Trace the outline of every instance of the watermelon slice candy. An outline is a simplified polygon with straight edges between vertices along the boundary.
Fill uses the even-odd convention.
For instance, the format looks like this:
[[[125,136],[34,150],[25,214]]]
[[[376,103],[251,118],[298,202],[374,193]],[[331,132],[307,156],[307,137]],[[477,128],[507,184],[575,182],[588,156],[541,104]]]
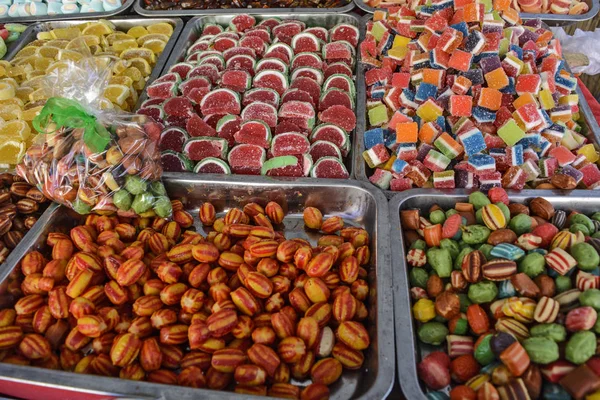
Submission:
[[[269,176],[292,177],[299,177],[306,176],[309,174],[312,167],[312,160],[310,155],[290,155],[275,157],[265,161],[261,169],[261,174]]]
[[[330,107],[338,105],[343,106],[349,109],[354,109],[354,105],[353,98],[345,91],[335,88],[331,88],[322,94],[319,104],[319,111],[324,111]]]
[[[136,113],[142,115],[146,115],[152,118],[156,121],[162,121],[165,115],[163,108],[159,105],[148,105],[150,106],[140,108]]]
[[[161,153],[161,164],[164,171],[169,172],[184,172],[191,171],[193,167],[193,163],[184,155],[180,153],[171,150],[167,150]]]
[[[329,33],[326,28],[320,27],[311,27],[304,30],[305,33],[310,33],[316,36],[320,40],[325,43],[329,41]]]
[[[266,155],[265,149],[259,146],[248,144],[238,144],[230,152],[227,158],[230,167],[233,173],[237,174],[252,175],[260,175],[261,169],[265,161]]]
[[[287,64],[278,58],[264,58],[256,63],[255,69],[256,73],[260,72],[264,70],[271,70],[278,71],[284,74],[287,74]]]
[[[184,80],[186,79],[189,72],[194,66],[190,63],[182,62],[183,63],[179,63],[175,64],[169,68],[168,72],[172,72],[176,73]]]
[[[229,25],[230,29],[236,32],[244,32],[252,28],[256,25],[256,21],[254,17],[250,15],[246,14],[241,14],[232,18]]]
[[[347,170],[343,163],[338,159],[334,157],[322,157],[314,164],[310,174],[314,178],[327,178],[344,179],[348,179],[349,175]]]
[[[305,77],[298,77],[291,81],[290,88],[297,88],[305,91],[309,93],[313,99],[313,104],[318,105],[319,100],[321,95],[321,86],[317,82],[312,79]]]
[[[298,154],[306,154],[310,149],[310,143],[304,134],[293,132],[289,132],[277,135],[272,139],[270,153],[275,157]]]
[[[159,148],[162,153],[162,151],[171,150],[177,152],[181,152],[183,148],[185,141],[189,139],[189,137],[186,131],[180,128],[176,127],[168,127],[162,131],[160,136],[159,143]]]
[[[241,70],[229,70],[223,72],[221,76],[221,87],[227,88],[233,90],[237,92],[242,93],[249,89],[251,85],[252,78],[248,72]]]
[[[209,64],[215,65],[216,66],[218,71],[221,71],[225,69],[225,61],[221,54],[215,54],[214,55],[210,55],[202,58],[198,60],[198,66]]]
[[[283,39],[288,38],[292,38],[296,35],[300,33],[305,29],[305,25],[301,22],[297,21],[292,21],[288,20],[271,29],[273,36],[283,41]]]
[[[327,123],[332,123],[343,128],[346,132],[350,132],[355,128],[356,124],[356,116],[353,110],[343,106],[339,105],[335,105],[323,111],[319,114],[319,118],[322,122]]]
[[[275,17],[271,17],[264,20],[260,22],[257,26],[258,27],[266,27],[271,31],[277,26],[281,24],[281,19]]]
[[[303,52],[319,52],[321,48],[321,43],[318,37],[311,33],[302,32],[295,35],[292,39],[291,44],[292,48],[296,54]]]
[[[253,49],[259,57],[263,55],[267,48],[267,45],[260,36],[244,36],[239,42],[240,47],[245,47]]]
[[[330,30],[330,42],[340,41],[344,41],[348,42],[351,46],[355,48],[358,44],[359,38],[359,29],[355,26],[348,24],[342,23],[337,25]]]
[[[181,83],[182,79],[180,75],[176,72],[170,72],[153,81],[152,84],[155,84],[167,82],[173,82],[177,85]]]
[[[226,70],[242,70],[248,72],[253,77],[255,73],[255,68],[256,62],[254,58],[248,55],[244,54],[240,54],[232,57],[227,61],[226,66]]]
[[[300,77],[307,77],[314,80],[320,87],[324,83],[324,75],[322,71],[318,69],[309,67],[301,67],[294,70],[291,77],[292,81]]]
[[[277,53],[279,52],[285,54],[287,60],[282,60],[287,63],[292,59],[294,55],[294,51],[293,50],[289,44],[280,42],[277,42],[272,44],[268,47],[264,57],[271,57],[270,54],[273,53]]]
[[[309,153],[315,162],[324,157],[334,157],[342,161],[342,155],[340,149],[333,143],[328,141],[322,140],[318,140],[313,143],[310,148]]]
[[[164,120],[166,126],[173,127],[178,127],[184,129],[185,129],[188,117],[172,116],[166,116]]]
[[[205,51],[209,49],[212,41],[201,38],[198,40],[188,48],[187,53],[189,55],[196,52],[201,51]]]
[[[188,118],[192,115],[193,111],[193,106],[191,102],[188,98],[180,96],[176,96],[166,100],[163,104],[164,113],[168,116],[173,116],[177,117]]]
[[[206,123],[208,125],[212,128],[216,130],[216,127],[218,123],[226,114],[215,113],[215,114],[206,115],[203,119]]]
[[[333,124],[329,124],[325,123],[318,126],[314,129],[309,138],[312,144],[318,141],[326,141],[330,142],[334,144],[341,150],[348,148],[349,138],[345,131],[340,127]],[[344,156],[347,154],[343,154]]]
[[[235,144],[234,135],[237,131],[239,131],[242,120],[239,116],[229,115],[229,114],[222,117],[218,122],[216,126],[217,136],[228,141],[229,146],[233,146]]]
[[[281,134],[290,132],[301,133],[306,136],[308,133],[304,131],[297,125],[290,121],[285,120],[281,121],[280,121],[275,130],[274,136]]]
[[[219,69],[213,64],[208,63],[194,67],[188,74],[187,79],[194,77],[201,76],[208,78],[212,85],[217,83],[220,77],[219,73]]]
[[[212,157],[208,157],[197,163],[193,170],[195,173],[202,174],[210,173],[213,174],[222,174],[229,175],[231,174],[231,170],[228,164],[224,161],[220,159]]]
[[[177,82],[161,82],[157,83],[154,83],[147,87],[147,93],[148,97],[152,98],[167,99],[174,97],[177,93]]]
[[[180,92],[183,96],[188,97],[193,89],[206,89],[206,93],[208,93],[212,86],[208,78],[203,76],[199,76],[188,79],[180,84],[178,88]]]
[[[307,102],[297,101],[290,101],[285,103],[281,106],[279,111],[278,116],[282,118],[303,118],[308,120],[312,120],[314,125],[315,112],[314,108],[311,104]]]
[[[291,62],[291,67],[292,71],[298,68],[304,67],[308,67],[318,69],[323,69],[323,62],[320,56],[315,53],[302,53],[296,54],[293,58]]]
[[[228,49],[234,47],[235,47],[239,44],[237,40],[230,37],[218,37],[220,38],[216,38],[213,42],[213,48],[219,52],[223,52]]]
[[[327,91],[329,89],[336,88],[348,92],[353,100],[356,92],[354,82],[351,78],[346,75],[342,74],[333,74],[327,78],[323,86],[323,91]]]
[[[202,33],[204,35],[216,35],[222,32],[223,32],[223,28],[219,25],[215,24],[205,24],[203,28]]]
[[[237,55],[245,55],[249,56],[254,59],[256,59],[256,53],[252,48],[237,46],[238,47],[234,47],[227,50],[222,54],[226,62],[227,61]]]
[[[242,120],[246,121],[253,120],[259,120],[265,122],[269,127],[273,128],[277,127],[278,117],[277,109],[271,105],[266,103],[258,102],[253,102],[244,108],[241,114]]]
[[[257,73],[254,77],[253,82],[253,87],[265,88],[269,88],[277,91],[279,95],[282,95],[288,87],[288,83],[287,78],[282,72],[268,70]]]
[[[272,105],[274,107],[278,107],[280,100],[280,96],[275,90],[267,88],[254,88],[244,93],[242,102],[242,106],[246,107],[248,105],[254,102],[260,102]]]
[[[195,113],[188,119],[186,123],[186,129],[190,137],[198,137],[205,136],[216,137],[218,132],[212,127],[199,116]]]
[[[240,95],[230,89],[220,88],[212,91],[205,95],[200,104],[201,111],[203,116],[211,114],[231,114],[238,115],[241,111]]]
[[[311,96],[309,93],[301,89],[295,88],[289,88],[283,95],[281,99],[282,104],[292,101],[297,101],[310,103],[313,109],[315,105]]]
[[[251,36],[255,36],[260,38],[262,39],[264,43],[270,43],[271,41],[270,31],[266,29],[262,28],[256,28],[246,31],[244,34],[245,37]]]
[[[141,104],[140,109],[152,106],[158,105],[162,105],[163,101],[163,99],[157,98],[150,98],[146,100]]]
[[[332,76],[338,74],[346,75],[350,78],[354,77],[353,76],[353,72],[350,66],[345,62],[329,62],[327,66],[324,71],[324,75],[325,79],[327,79]]]
[[[271,141],[271,134],[269,126],[262,121],[253,120],[251,121],[245,121],[241,123],[239,131],[234,134],[235,141],[239,144],[250,144],[259,146],[263,148],[269,148]]]
[[[200,161],[208,157],[220,158],[224,159],[227,153],[228,147],[227,141],[224,139],[212,137],[194,137],[196,138],[191,138],[186,141],[183,147],[183,152],[191,161]]]

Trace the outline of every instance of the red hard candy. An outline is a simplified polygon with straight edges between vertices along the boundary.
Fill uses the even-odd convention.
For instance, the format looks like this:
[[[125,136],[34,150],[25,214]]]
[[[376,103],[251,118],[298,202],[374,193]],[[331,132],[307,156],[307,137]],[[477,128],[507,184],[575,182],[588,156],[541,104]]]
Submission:
[[[558,229],[555,225],[548,223],[543,223],[545,224],[538,225],[531,233],[542,238],[542,242],[539,247],[547,247],[551,242],[554,236],[558,233]]]
[[[499,187],[495,187],[491,189],[490,189],[488,193],[489,198],[492,203],[496,203],[501,202],[507,205],[509,204],[509,200],[508,195],[504,188]]]
[[[449,369],[450,359],[444,352],[433,352],[424,358],[418,365],[418,374],[420,378],[430,389],[439,390],[450,384],[450,374]]]

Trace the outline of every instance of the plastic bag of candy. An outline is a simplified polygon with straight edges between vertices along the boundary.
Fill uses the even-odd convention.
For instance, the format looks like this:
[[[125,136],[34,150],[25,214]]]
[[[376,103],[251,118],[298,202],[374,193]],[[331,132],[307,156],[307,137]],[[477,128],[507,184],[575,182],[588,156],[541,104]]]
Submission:
[[[125,217],[152,216],[169,217],[172,212],[171,204],[161,180],[162,171],[157,144],[161,128],[155,121],[146,116],[126,113],[109,108],[111,103],[102,96],[109,80],[112,60],[108,57],[85,57],[78,62],[68,61],[64,66],[45,78],[44,87],[52,93],[41,112],[33,121],[33,126],[38,133],[17,169],[17,173],[30,183],[38,187],[47,197],[80,213],[118,214]],[[83,51],[89,47],[82,45]]]

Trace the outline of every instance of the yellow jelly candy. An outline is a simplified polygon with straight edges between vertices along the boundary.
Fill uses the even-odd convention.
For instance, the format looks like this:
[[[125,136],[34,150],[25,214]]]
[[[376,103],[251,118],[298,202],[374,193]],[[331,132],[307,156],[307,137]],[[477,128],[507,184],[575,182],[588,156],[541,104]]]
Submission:
[[[122,106],[127,98],[130,94],[129,87],[124,85],[116,84],[109,84],[106,88],[104,92],[104,96],[112,102],[120,106]]]
[[[46,45],[56,47],[61,49],[65,49],[68,44],[71,41],[67,39],[55,39],[55,40],[48,41]]]
[[[131,61],[129,60],[118,60],[112,67],[112,72],[117,75],[121,74],[131,65]]]
[[[54,39],[54,37],[51,32],[47,32],[46,31],[42,32],[38,32],[37,35],[37,39],[40,40],[50,40]]]
[[[168,35],[155,33],[153,34],[148,34],[141,37],[137,39],[137,43],[141,46],[142,45],[146,42],[150,40],[153,40],[158,39],[168,43],[169,37]]]
[[[91,35],[84,35],[82,36],[71,40],[66,47],[66,49],[76,49],[80,48],[82,43],[85,43],[86,46],[99,45],[101,41],[101,40],[99,36]]]
[[[81,31],[77,28],[57,28],[50,31],[52,38],[53,39],[60,39],[71,40],[77,37],[81,36]]]
[[[44,106],[37,106],[22,111],[22,120],[27,121],[31,121],[40,113]]]
[[[110,109],[114,108],[114,106],[112,102],[107,99],[103,98],[101,98],[98,103],[99,108],[102,110],[106,109]]]
[[[44,87],[40,87],[42,88],[37,89],[32,93],[29,96],[29,100],[32,102],[43,100],[45,100],[53,96],[53,92],[52,89]]]
[[[103,22],[96,22],[98,23],[93,23],[86,27],[82,32],[83,35],[93,35],[98,36],[107,35],[113,33],[114,31],[109,25]]]
[[[600,159],[600,157],[596,151],[593,144],[587,144],[578,149],[577,153],[581,155],[581,154],[585,156],[587,161],[594,163]]]
[[[162,53],[166,45],[166,42],[159,39],[151,39],[153,40],[149,40],[144,43],[143,48],[150,49],[153,53],[158,55]]]
[[[22,57],[27,57],[33,55],[35,55],[37,53],[38,49],[37,47],[30,46],[26,46],[17,53],[14,58],[15,59]]]
[[[143,90],[146,84],[146,80],[145,79],[141,79],[133,83],[133,88],[139,91]]]
[[[11,97],[11,98],[0,100],[0,105],[10,104],[14,104],[17,105],[22,108],[24,107],[24,102],[20,99],[17,97]]]
[[[436,316],[434,303],[431,300],[422,298],[415,303],[413,307],[413,312],[414,318],[421,322],[427,322],[431,320]]]
[[[81,60],[84,56],[79,52],[71,50],[63,49],[62,48],[59,52],[58,59],[62,61],[77,61]]]
[[[117,40],[113,43],[112,47],[114,51],[121,52],[128,49],[137,48],[138,44],[136,40],[134,39],[124,39],[122,40]]]
[[[129,60],[130,66],[138,69],[142,75],[143,76],[145,77],[150,75],[152,71],[152,69],[149,63],[146,59],[137,57],[136,57]]]
[[[4,78],[0,80],[0,82],[5,82],[11,85],[15,90],[20,86],[14,78]]]
[[[19,163],[25,152],[26,148],[26,143],[14,140],[7,140],[0,143],[0,163],[14,165]]]
[[[57,58],[60,50],[60,48],[53,46],[44,46],[37,49],[37,55],[42,56],[40,57],[55,59]]]
[[[7,82],[0,82],[0,100],[3,100],[13,98],[15,95],[15,89],[12,85]]]
[[[109,83],[110,84],[114,84],[123,85],[129,87],[133,86],[133,80],[129,77],[122,75],[118,76],[114,76],[110,78]]]
[[[21,119],[22,112],[21,108],[17,105],[13,104],[9,104],[7,105],[1,105],[0,108],[0,118],[4,119],[5,121],[9,121],[17,119]]]
[[[31,87],[24,87],[22,86],[17,89],[15,93],[15,96],[24,102],[29,102],[29,95],[33,93],[35,89]]]
[[[45,77],[46,75],[45,71],[43,70],[36,70],[29,72],[27,75],[27,80],[33,79],[37,77]]]
[[[137,68],[133,67],[129,67],[129,68],[122,72],[122,75],[126,76],[132,79],[133,82],[137,82],[143,78],[141,73]]]
[[[118,40],[122,40],[131,39],[135,40],[136,39],[134,36],[118,31],[117,31],[105,37],[108,44],[109,45],[113,45],[114,42]]]
[[[13,66],[7,70],[7,75],[12,78],[17,77],[24,76],[29,72],[33,70],[32,66],[29,64],[25,64],[23,65]]]
[[[477,392],[480,387],[485,383],[490,381],[490,376],[487,374],[480,374],[475,376],[466,382],[465,385]]]
[[[409,43],[411,40],[411,38],[406,37],[398,35],[395,35],[393,43],[392,48],[401,47],[407,47]]]
[[[28,124],[23,120],[15,120],[6,122],[0,126],[0,136],[6,137],[8,139],[25,141],[29,138],[31,134],[31,130]]]
[[[171,24],[164,22],[160,22],[162,23],[158,23],[151,25],[147,26],[147,31],[150,33],[155,33],[164,34],[168,36],[171,36],[173,32],[173,28]]]
[[[34,69],[36,70],[45,72],[47,69],[54,61],[52,58],[40,57],[39,57],[35,60]]]
[[[120,54],[120,58],[127,60],[136,58],[140,58],[145,59],[148,63],[153,65],[156,61],[156,57],[154,52],[150,49],[146,48],[140,48],[136,49],[129,49],[124,51]]]
[[[130,28],[127,32],[127,34],[134,37],[134,38],[138,38],[148,34],[148,32],[146,28],[142,26],[137,26]]]

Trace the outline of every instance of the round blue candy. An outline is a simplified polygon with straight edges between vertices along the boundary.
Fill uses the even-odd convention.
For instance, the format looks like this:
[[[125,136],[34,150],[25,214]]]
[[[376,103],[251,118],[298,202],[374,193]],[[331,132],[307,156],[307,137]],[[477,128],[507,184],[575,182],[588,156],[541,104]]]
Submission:
[[[512,284],[510,280],[505,280],[500,282],[499,287],[498,298],[502,299],[503,298],[507,298],[517,296],[517,294],[516,290]]]

